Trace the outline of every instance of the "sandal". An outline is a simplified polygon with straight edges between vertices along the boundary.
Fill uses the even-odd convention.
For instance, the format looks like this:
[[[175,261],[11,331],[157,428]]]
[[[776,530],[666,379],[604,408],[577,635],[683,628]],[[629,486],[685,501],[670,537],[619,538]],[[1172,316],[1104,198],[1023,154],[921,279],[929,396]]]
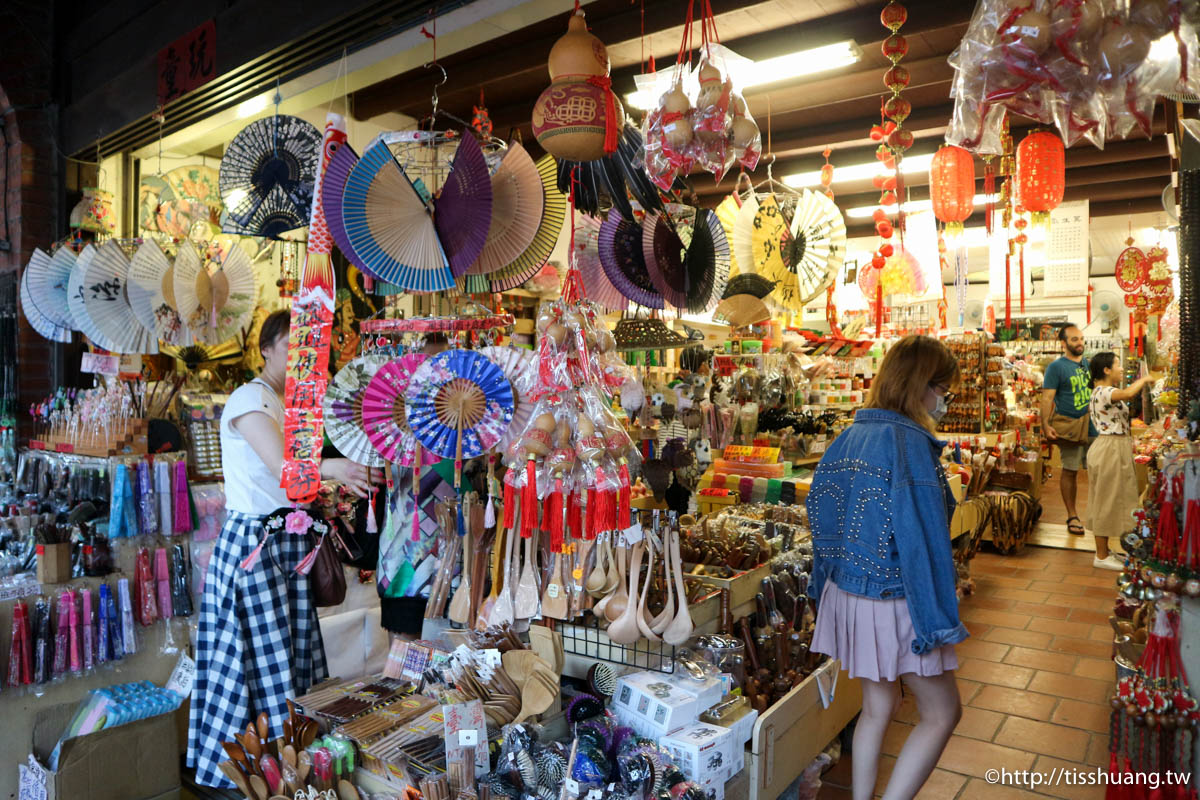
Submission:
[[[1073,516],[1068,518],[1066,523],[1069,533],[1076,535],[1081,535],[1085,534],[1085,528],[1077,516]],[[1075,524],[1072,524],[1072,520],[1074,520]]]

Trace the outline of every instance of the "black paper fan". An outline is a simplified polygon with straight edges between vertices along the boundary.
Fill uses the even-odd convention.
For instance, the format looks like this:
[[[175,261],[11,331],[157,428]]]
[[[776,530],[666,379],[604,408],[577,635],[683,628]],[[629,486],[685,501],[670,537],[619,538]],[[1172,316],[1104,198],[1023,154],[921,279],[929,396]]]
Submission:
[[[663,297],[656,289],[647,270],[642,241],[642,226],[635,221],[625,218],[613,210],[602,224],[598,240],[601,265],[610,282],[631,301],[648,308],[663,309]]]
[[[315,126],[300,118],[286,115],[273,115],[253,122],[236,135],[223,156],[219,172],[219,191],[229,214],[222,228],[228,233],[272,237],[308,223],[321,150],[322,134]]]
[[[685,244],[676,229],[676,222],[665,214],[653,213],[647,215],[643,225],[643,251],[647,268],[654,286],[671,306],[694,313],[710,310],[720,298],[728,278],[729,248],[718,219],[707,209],[697,209],[689,233],[690,242]],[[668,206],[668,212],[674,211],[678,214],[687,210],[679,206]]]
[[[722,299],[741,294],[748,294],[760,299],[766,298],[776,286],[775,282],[770,280],[763,276],[756,273],[741,273],[730,279],[724,291]]]

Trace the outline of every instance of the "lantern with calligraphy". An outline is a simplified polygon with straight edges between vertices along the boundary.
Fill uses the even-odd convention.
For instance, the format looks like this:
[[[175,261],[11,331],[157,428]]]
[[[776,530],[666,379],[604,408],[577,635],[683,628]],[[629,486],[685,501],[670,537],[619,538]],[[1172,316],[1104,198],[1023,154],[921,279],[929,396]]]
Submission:
[[[974,209],[975,171],[973,157],[967,150],[954,146],[948,145],[940,148],[931,161],[929,174],[930,194],[933,211],[937,220],[945,224],[947,235],[951,237],[962,235],[964,221],[972,214]]]
[[[1048,223],[1050,214],[1062,201],[1065,188],[1065,149],[1062,141],[1057,135],[1047,131],[1036,131],[1026,136],[1018,146],[1016,156],[1017,202],[1031,214],[1032,221],[1036,224]]]

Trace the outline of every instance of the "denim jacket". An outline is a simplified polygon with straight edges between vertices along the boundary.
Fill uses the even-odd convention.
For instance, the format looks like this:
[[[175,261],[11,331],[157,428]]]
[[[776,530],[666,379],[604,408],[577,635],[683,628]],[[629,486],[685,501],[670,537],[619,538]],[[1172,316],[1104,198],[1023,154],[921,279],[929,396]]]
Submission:
[[[899,413],[880,409],[859,409],[852,426],[835,439],[817,467],[806,503],[814,542],[814,566],[808,594],[819,600],[826,580],[832,579],[842,591],[875,599],[906,598],[916,637],[911,646],[917,655],[964,640],[969,634],[959,620],[956,593],[956,572],[949,536],[949,521],[956,505],[937,456],[945,445],[924,428]]]

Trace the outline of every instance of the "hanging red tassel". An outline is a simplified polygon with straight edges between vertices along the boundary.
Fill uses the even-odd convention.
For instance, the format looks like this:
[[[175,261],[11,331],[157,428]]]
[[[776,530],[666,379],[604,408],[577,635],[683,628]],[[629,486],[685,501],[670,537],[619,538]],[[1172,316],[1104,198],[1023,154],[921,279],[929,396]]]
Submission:
[[[1005,288],[1006,292],[1005,303],[1005,326],[1011,328],[1011,269],[1010,267],[1011,255],[1006,255],[1005,267],[1006,271],[1005,280]]]
[[[376,514],[376,503],[377,489],[371,489],[369,493],[369,500],[368,515],[365,529],[368,534],[374,534],[378,533],[378,526]]]
[[[1194,499],[1188,501],[1185,518],[1185,525],[1184,544],[1180,549],[1180,556],[1186,555],[1186,563],[1189,569],[1194,571],[1200,569],[1200,500]]]
[[[581,499],[578,491],[569,494],[567,514],[567,525],[572,539],[579,539],[583,538],[583,529]]]
[[[511,530],[515,523],[515,512],[516,508],[515,491],[512,481],[512,472],[505,475],[503,494],[503,512],[502,525],[505,530]]]
[[[543,527],[550,535],[552,553],[562,553],[564,533],[563,529],[564,515],[564,500],[562,488],[562,479],[558,478],[555,482],[555,487],[550,497],[546,512],[548,520],[544,520]]]
[[[531,538],[537,526],[539,512],[536,479],[536,467],[534,458],[528,458],[526,469],[526,483],[522,490],[521,509],[521,538]]]
[[[596,527],[597,493],[595,488],[587,488],[584,533],[586,540],[594,540],[598,532]]]
[[[1021,313],[1025,313],[1025,275],[1024,252],[1024,246],[1021,244],[1019,252],[1020,290],[1020,309]]]
[[[882,336],[882,328],[883,310],[882,300],[883,296],[882,289],[882,276],[880,275],[877,281],[876,298],[876,337],[879,338]]]
[[[621,530],[625,530],[631,526],[631,485],[630,476],[627,464],[622,460],[619,472],[620,486],[619,490],[617,527]]]
[[[616,97],[611,87],[612,83],[610,78],[605,76],[592,76],[587,79],[588,83],[599,88],[603,92],[605,100],[605,127],[604,150],[606,155],[615,153],[618,147],[619,130],[617,122]]]
[[[1176,546],[1179,536],[1178,525],[1175,512],[1175,503],[1171,500],[1164,500],[1161,507],[1154,550],[1156,559],[1174,562],[1176,556]]]

